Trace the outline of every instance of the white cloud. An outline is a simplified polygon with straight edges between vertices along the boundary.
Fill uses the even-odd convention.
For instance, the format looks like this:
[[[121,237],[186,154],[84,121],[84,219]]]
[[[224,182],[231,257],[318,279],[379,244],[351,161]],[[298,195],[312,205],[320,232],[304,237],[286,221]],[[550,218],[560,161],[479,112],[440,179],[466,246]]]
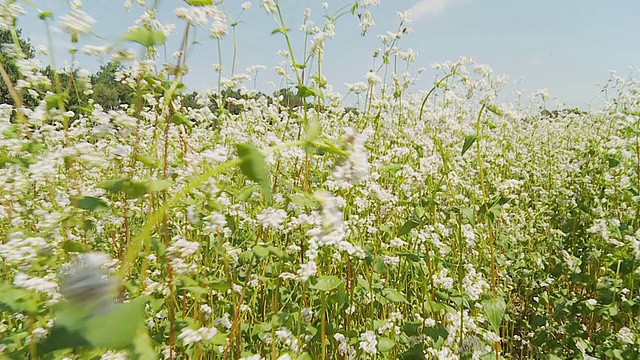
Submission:
[[[471,0],[421,0],[409,9],[410,14],[410,18],[415,21],[418,21],[432,18],[441,13],[450,7],[462,4],[467,4],[471,2]]]

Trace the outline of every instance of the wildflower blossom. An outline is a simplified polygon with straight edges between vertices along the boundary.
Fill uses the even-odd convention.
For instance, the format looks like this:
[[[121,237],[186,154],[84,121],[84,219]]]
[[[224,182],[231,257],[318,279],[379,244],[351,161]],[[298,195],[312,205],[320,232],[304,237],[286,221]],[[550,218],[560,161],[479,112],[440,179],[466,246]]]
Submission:
[[[83,11],[79,9],[73,8],[70,13],[61,17],[58,26],[61,30],[68,33],[72,35],[82,35],[90,33],[93,25],[96,21],[90,15]]]
[[[183,341],[184,345],[187,345],[200,342],[204,340],[209,340],[213,338],[218,332],[216,328],[210,328],[202,327],[197,330],[186,328],[178,335],[178,339]]]
[[[371,355],[375,355],[377,351],[377,341],[375,333],[372,331],[368,331],[361,334],[360,339],[359,345],[360,349],[362,349],[364,353]]]

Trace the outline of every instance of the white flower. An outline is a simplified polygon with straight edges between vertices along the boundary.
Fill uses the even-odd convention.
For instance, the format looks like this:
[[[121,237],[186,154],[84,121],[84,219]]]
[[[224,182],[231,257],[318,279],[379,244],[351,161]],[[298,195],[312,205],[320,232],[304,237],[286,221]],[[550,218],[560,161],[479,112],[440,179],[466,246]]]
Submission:
[[[265,228],[283,229],[282,223],[287,216],[287,212],[281,209],[275,209],[270,207],[265,209],[262,213],[257,215],[257,222]]]
[[[382,82],[382,78],[372,71],[371,71],[367,73],[366,77],[369,84],[377,84]]]
[[[171,245],[167,248],[167,252],[170,257],[178,257],[182,258],[187,257],[196,253],[199,247],[200,243],[198,242],[192,242],[187,240],[183,237],[181,235],[177,235],[172,239],[173,241]]]
[[[194,343],[200,342],[203,340],[209,340],[215,336],[218,332],[216,328],[210,328],[202,327],[197,330],[188,329],[184,329],[177,338],[183,340],[184,345],[188,345]]]
[[[14,2],[10,2],[4,1],[0,6],[0,31],[9,31],[12,27],[14,23],[14,19],[19,16],[25,13],[21,6]]]
[[[368,331],[360,335],[360,341],[359,345],[362,350],[367,354],[374,355],[377,351],[377,341],[376,336],[374,331]]]
[[[91,33],[91,29],[93,25],[96,21],[90,15],[83,11],[78,9],[72,9],[70,13],[61,17],[58,26],[61,30],[73,35],[78,35],[87,34]]]
[[[317,266],[314,260],[301,265],[300,268],[297,273],[298,277],[301,281],[305,281],[309,279],[309,277],[316,275],[317,271]]]
[[[622,327],[618,332],[616,335],[619,340],[620,341],[624,343],[630,344],[634,344],[635,342],[635,335],[630,329],[626,327]]]
[[[245,2],[241,5],[241,9],[244,11],[248,10],[249,8],[250,10],[251,4],[250,2]]]
[[[341,163],[336,167],[333,174],[336,180],[344,180],[351,184],[356,184],[365,179],[369,174],[370,166],[365,148],[366,137],[357,133],[352,128],[347,128],[346,134],[347,140],[346,151],[348,155],[346,159],[342,159]]]
[[[590,307],[596,306],[598,302],[597,301],[596,299],[589,299],[585,301],[587,305],[592,306]]]
[[[489,343],[496,343],[500,341],[502,341],[501,340],[500,336],[493,332],[489,331],[484,334],[483,337],[484,340]]]
[[[261,5],[267,14],[271,14],[276,12],[277,10],[276,2],[273,0],[261,0]]]

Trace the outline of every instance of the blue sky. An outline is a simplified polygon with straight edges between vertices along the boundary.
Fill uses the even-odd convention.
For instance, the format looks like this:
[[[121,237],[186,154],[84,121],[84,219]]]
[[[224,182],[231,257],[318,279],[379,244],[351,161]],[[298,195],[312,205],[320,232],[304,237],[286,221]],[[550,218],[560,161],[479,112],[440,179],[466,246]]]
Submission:
[[[361,37],[357,19],[351,16],[342,17],[337,25],[335,39],[327,41],[323,73],[337,90],[346,93],[343,84],[364,81],[364,76],[371,67],[371,53],[381,45],[376,35],[396,30],[398,23],[397,11],[412,10],[412,33],[402,39],[399,45],[404,49],[410,48],[418,53],[418,58],[411,68],[412,72],[422,67],[429,69],[432,64],[465,56],[476,58],[478,62],[489,65],[495,73],[509,75],[511,85],[506,91],[512,91],[516,86],[530,93],[545,87],[551,95],[571,106],[585,107],[597,93],[597,84],[604,84],[609,77],[609,70],[616,70],[621,77],[629,75],[629,66],[640,68],[640,0],[546,0],[528,1],[494,0],[382,0],[380,6],[371,10],[377,25],[371,29],[367,37]],[[274,81],[276,88],[281,85],[273,68],[280,60],[276,55],[277,50],[286,48],[283,36],[270,33],[276,26],[274,20],[261,9],[257,0],[252,0],[252,7],[243,14],[238,29],[238,70],[258,63],[268,67],[258,77],[258,90],[273,91],[267,84]],[[127,13],[119,0],[85,0],[83,8],[97,20],[94,32],[107,40],[83,36],[82,44],[104,44],[115,41],[142,12],[136,5]],[[207,28],[201,28],[194,38],[199,41],[187,61],[192,71],[184,80],[194,90],[215,87],[216,76],[211,65],[218,62],[217,44],[209,38]],[[321,24],[323,11],[320,0],[281,0],[287,26],[294,32],[294,51],[302,52],[304,40],[298,31],[306,7],[312,8],[312,20]],[[185,25],[173,15],[173,9],[186,3],[176,0],[162,0],[160,4],[160,18],[164,23],[173,22],[177,27],[167,45],[167,54],[171,55],[178,47]],[[23,5],[28,14],[17,22],[34,44],[46,44],[45,28],[35,11]],[[57,65],[70,60],[68,35],[53,31]],[[52,12],[57,17],[64,15],[70,7],[64,0],[40,0],[33,2],[43,10]],[[94,71],[108,59],[77,55],[80,65]],[[223,66],[229,70],[232,52],[231,39],[228,35],[222,45]],[[234,17],[240,12],[241,0],[226,0],[225,5]],[[344,0],[327,0],[330,13],[351,2]],[[430,70],[423,74],[420,86],[426,88],[435,76]]]

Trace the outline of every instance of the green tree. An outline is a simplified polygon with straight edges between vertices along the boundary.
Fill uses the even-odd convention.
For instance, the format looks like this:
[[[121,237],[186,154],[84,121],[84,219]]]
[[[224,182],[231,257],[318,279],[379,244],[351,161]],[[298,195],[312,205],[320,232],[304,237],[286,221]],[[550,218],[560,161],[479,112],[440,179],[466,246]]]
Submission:
[[[6,56],[5,48],[15,45],[14,44],[13,36],[9,30],[0,30],[0,60],[9,78],[11,84],[14,86],[20,77],[17,67],[15,63],[15,59]],[[34,49],[29,40],[22,38],[21,30],[18,29],[17,32],[19,44],[23,54],[27,58],[33,58],[34,54]],[[4,79],[0,79],[0,103],[15,105],[14,100],[9,91],[9,88]]]
[[[115,62],[108,62],[108,63],[100,67],[99,71],[92,77],[92,83],[94,92],[93,96],[94,101],[105,109],[111,110],[118,108],[120,104],[130,103],[132,90],[127,87],[116,80],[116,72],[122,69],[122,65]]]

